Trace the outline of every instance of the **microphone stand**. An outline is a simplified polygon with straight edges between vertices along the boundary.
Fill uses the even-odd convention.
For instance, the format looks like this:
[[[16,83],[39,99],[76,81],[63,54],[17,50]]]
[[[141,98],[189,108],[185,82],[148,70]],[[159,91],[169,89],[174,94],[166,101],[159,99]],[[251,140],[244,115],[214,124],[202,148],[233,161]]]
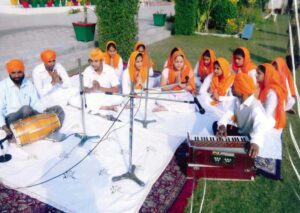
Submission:
[[[143,128],[147,128],[147,126],[148,124],[156,122],[155,118],[154,120],[147,120],[147,113],[148,97],[148,93],[149,89],[148,91],[149,81],[149,72],[150,58],[150,54],[148,54],[148,62],[147,73],[147,77],[145,93],[145,103],[144,118],[143,120],[139,119],[134,119],[134,120],[143,124]]]
[[[0,147],[2,151],[2,155],[0,157],[0,163],[4,163],[10,161],[12,159],[12,155],[8,154],[5,154],[4,151],[3,143],[8,139],[10,138],[7,136],[6,137],[0,140]]]
[[[86,134],[85,117],[85,108],[87,108],[86,99],[84,90],[83,79],[81,63],[81,59],[79,58],[78,57],[79,75],[80,87],[81,105],[81,117],[83,130],[83,134],[75,133],[75,137],[80,138],[80,141],[79,146],[83,146],[85,143],[87,141],[91,139],[101,138],[97,135],[98,136],[87,136]]]
[[[125,173],[119,176],[114,176],[112,179],[113,182],[119,181],[124,179],[128,179],[133,181],[139,185],[140,186],[145,186],[145,183],[140,180],[135,174],[134,171],[135,173],[136,166],[132,164],[132,151],[133,133],[133,119],[134,101],[134,83],[135,82],[131,81],[130,104],[130,118],[129,137],[129,164],[128,171]]]

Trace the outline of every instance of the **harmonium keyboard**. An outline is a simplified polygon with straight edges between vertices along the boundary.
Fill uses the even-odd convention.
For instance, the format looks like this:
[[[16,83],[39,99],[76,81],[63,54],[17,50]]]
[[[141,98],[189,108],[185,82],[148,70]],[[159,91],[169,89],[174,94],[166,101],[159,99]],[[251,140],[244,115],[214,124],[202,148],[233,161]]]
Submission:
[[[188,134],[187,138],[188,148],[188,157],[187,178],[192,178],[224,179],[241,180],[254,180],[256,173],[254,165],[254,160],[248,155],[248,151],[250,147],[250,139],[246,136],[229,136],[220,138],[215,136],[196,136]]]

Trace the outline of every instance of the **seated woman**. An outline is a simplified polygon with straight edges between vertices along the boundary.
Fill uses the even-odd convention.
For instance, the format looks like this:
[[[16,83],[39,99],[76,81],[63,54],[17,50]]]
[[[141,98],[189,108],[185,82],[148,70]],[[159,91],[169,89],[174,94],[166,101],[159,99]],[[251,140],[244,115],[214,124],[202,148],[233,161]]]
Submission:
[[[104,54],[104,60],[105,64],[109,65],[113,68],[115,72],[118,77],[119,81],[121,80],[123,71],[123,61],[119,54],[118,55],[116,43],[113,41],[108,41],[106,45],[106,51]]]
[[[175,51],[172,56],[172,66],[169,68],[165,68],[162,72],[160,85],[162,91],[185,91],[188,93],[183,93],[181,96],[178,92],[178,95],[172,95],[174,96],[182,98],[188,94],[189,97],[193,97],[190,95],[195,93],[195,83],[194,74],[192,69],[183,51],[179,49],[179,50]],[[165,107],[160,104],[158,104],[158,108],[154,109],[154,111],[162,111],[167,110],[166,107]]]
[[[217,58],[219,59],[215,60],[213,64],[214,72],[208,75],[205,79],[201,87],[199,92],[202,97],[203,95],[206,100],[208,95],[211,99],[209,99],[211,105],[217,105],[220,101],[224,100],[226,96],[230,96],[232,95],[231,91],[231,87],[234,81],[234,77],[235,75],[230,72],[230,65],[228,61],[226,59],[222,58]]]
[[[282,85],[284,85],[287,92],[288,99],[286,104],[285,111],[295,114],[295,110],[293,108],[294,105],[296,100],[296,92],[295,87],[294,80],[288,67],[284,59],[280,57],[279,57],[274,60],[273,60],[272,64],[274,67],[279,73],[281,77],[281,81]]]
[[[148,56],[146,49],[146,45],[142,42],[137,42],[134,47],[134,51],[137,51],[143,55],[143,67],[145,67],[149,69],[149,76],[153,76],[154,72],[153,70],[154,64],[153,60],[150,58]]]
[[[262,64],[257,67],[257,80],[260,89],[258,98],[262,103],[267,115],[271,120],[274,124],[274,128],[279,129],[283,129],[286,124],[286,118],[284,102],[285,102],[287,98],[287,94],[283,84],[281,83],[281,79],[279,74],[271,64]]]
[[[198,62],[196,64],[194,69],[194,73],[198,76],[199,76],[199,83],[197,80],[197,85],[201,85],[206,77],[214,71],[214,61],[216,60],[216,56],[213,50],[211,49],[206,49],[201,55]]]
[[[134,79],[134,90],[140,90],[144,88],[145,88],[145,84],[147,79],[147,72],[146,68],[143,64],[143,54],[136,51],[134,51],[130,56],[129,60],[129,64],[123,74],[122,81],[122,90],[123,94],[129,94],[131,89],[131,79]]]
[[[248,49],[244,47],[240,47],[236,49],[235,49],[233,53],[232,62],[232,69],[234,73],[240,73],[242,72],[247,74],[251,76],[254,81],[255,84],[257,84],[256,79],[256,65],[251,62],[251,58],[250,53]]]

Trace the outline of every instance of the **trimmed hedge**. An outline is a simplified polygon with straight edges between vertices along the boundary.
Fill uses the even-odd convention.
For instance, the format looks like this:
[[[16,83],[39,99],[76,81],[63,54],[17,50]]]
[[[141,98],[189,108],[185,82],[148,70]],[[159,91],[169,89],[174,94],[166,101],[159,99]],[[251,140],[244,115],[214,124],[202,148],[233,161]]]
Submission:
[[[106,42],[112,40],[116,42],[118,50],[124,61],[127,61],[132,51],[138,35],[137,14],[138,12],[139,0],[98,0],[96,4],[96,13],[98,17],[98,24],[99,46],[101,49],[105,50]]]
[[[185,35],[190,35],[194,33],[196,27],[197,13],[198,4],[198,0],[176,0],[175,3],[175,34],[180,35],[178,34]]]

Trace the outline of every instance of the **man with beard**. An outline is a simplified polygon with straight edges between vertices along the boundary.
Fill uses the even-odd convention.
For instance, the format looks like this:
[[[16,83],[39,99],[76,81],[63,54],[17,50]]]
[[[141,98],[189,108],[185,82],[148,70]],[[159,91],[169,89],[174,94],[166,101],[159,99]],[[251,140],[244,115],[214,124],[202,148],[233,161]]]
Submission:
[[[32,72],[33,82],[37,90],[39,96],[42,102],[45,106],[49,106],[49,104],[54,105],[62,105],[60,106],[66,105],[69,98],[79,92],[75,88],[71,88],[71,81],[65,69],[61,64],[56,62],[56,51],[48,49],[41,52],[41,57],[42,63],[36,66]]]
[[[57,106],[54,106],[46,109],[40,101],[36,90],[32,83],[26,78],[24,73],[25,69],[24,63],[18,59],[12,59],[6,64],[6,68],[9,75],[9,77],[5,79],[0,82],[0,127],[6,132],[8,136],[12,137],[13,136],[12,132],[9,127],[9,125],[19,120],[41,113],[55,113],[58,117],[62,125],[65,115],[61,107]],[[65,136],[57,131],[48,136],[49,137],[56,140],[62,140]]]

